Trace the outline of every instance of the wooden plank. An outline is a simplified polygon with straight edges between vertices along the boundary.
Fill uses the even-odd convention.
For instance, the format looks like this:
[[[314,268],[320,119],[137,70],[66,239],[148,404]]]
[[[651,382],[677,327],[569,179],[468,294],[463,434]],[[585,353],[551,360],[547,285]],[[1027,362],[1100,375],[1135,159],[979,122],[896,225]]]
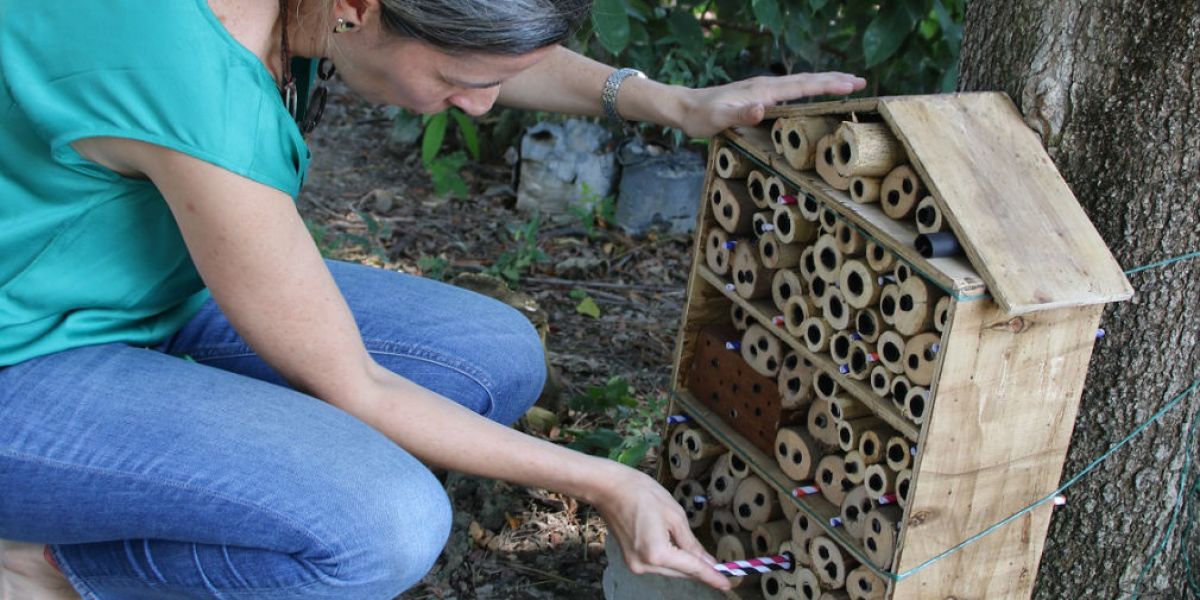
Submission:
[[[897,559],[899,573],[909,570],[1047,495],[1057,487],[1075,419],[1102,305],[1056,309],[1010,318],[993,302],[953,303],[949,329],[915,466],[907,514]],[[895,598],[1029,598],[1032,590],[1052,508],[1048,503],[896,584]]]
[[[1025,125],[1015,106],[1005,94],[987,93],[881,98],[879,109],[907,149],[913,164],[945,211],[945,216],[973,264],[980,270],[992,295],[1008,315],[1015,315],[1061,307],[1100,304],[1129,299],[1133,290],[1115,259],[1047,155],[1035,133]]]
[[[809,103],[805,104],[791,104],[766,107],[765,118],[770,119],[781,117],[834,114],[846,114],[859,112],[870,113],[876,112],[879,98],[869,97],[871,98],[850,98],[842,100]]]
[[[906,418],[890,403],[877,396],[866,383],[851,378],[840,373],[838,367],[828,355],[812,353],[804,343],[792,336],[785,330],[773,324],[772,319],[779,312],[771,301],[751,302],[737,296],[736,292],[725,289],[723,280],[704,265],[699,265],[698,271],[701,278],[710,284],[710,289],[718,291],[731,301],[741,304],[749,314],[791,348],[800,356],[806,358],[818,368],[829,372],[843,390],[847,391],[900,433],[911,440],[918,440],[918,426]]]
[[[877,204],[861,204],[853,202],[846,193],[829,187],[814,171],[801,172],[792,168],[781,155],[775,154],[769,138],[769,132],[761,128],[739,128],[726,133],[732,144],[801,191],[813,194],[820,202],[834,210],[868,238],[880,241],[917,272],[923,274],[943,290],[960,299],[974,299],[986,295],[985,282],[967,260],[960,256],[929,259],[922,257],[913,246],[918,232],[910,224],[897,221],[887,216]]]

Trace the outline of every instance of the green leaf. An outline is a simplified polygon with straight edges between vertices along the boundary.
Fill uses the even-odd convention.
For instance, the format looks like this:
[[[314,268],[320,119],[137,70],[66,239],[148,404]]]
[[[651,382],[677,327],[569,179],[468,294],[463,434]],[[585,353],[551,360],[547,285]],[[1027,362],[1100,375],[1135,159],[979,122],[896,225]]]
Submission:
[[[698,57],[704,55],[704,34],[697,19],[690,11],[676,9],[671,12],[668,21],[668,27],[670,32],[684,52],[689,56]]]
[[[630,19],[624,4],[621,0],[598,0],[593,4],[592,19],[596,34],[602,44],[611,54],[618,55],[627,47],[630,37]]]
[[[779,5],[778,0],[752,0],[751,4],[755,17],[759,24],[770,30],[773,34],[777,35],[783,30],[783,20]]]
[[[956,91],[959,65],[958,61],[956,59],[953,64],[945,71],[940,83],[940,91],[944,93],[951,93]]]
[[[469,116],[456,108],[452,108],[448,111],[455,120],[459,129],[463,136],[463,139],[468,151],[473,159],[479,161],[479,147],[478,132],[477,128]]]
[[[863,51],[867,68],[875,66],[894,55],[916,23],[916,19],[902,3],[887,3],[868,26],[863,35]]]
[[[569,293],[569,297],[574,300],[579,301],[589,296],[586,291],[580,288],[573,288]]]
[[[818,12],[826,6],[828,0],[809,0],[809,4],[811,9],[814,14]]]
[[[599,318],[600,314],[600,310],[594,299],[589,296],[583,299],[576,307],[576,312],[594,318]]]
[[[645,457],[650,447],[650,440],[643,438],[631,444],[624,444],[614,452],[615,456],[610,454],[611,458],[627,466],[636,468],[642,461]]]
[[[447,113],[444,111],[432,117],[426,125],[422,143],[422,162],[428,167],[437,156],[443,143],[448,122]]]

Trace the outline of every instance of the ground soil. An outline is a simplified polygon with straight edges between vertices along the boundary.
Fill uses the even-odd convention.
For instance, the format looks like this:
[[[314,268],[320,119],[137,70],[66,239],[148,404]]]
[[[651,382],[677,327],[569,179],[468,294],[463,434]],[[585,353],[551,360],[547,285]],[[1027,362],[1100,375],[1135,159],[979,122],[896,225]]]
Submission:
[[[438,198],[421,166],[419,149],[389,144],[393,113],[364,103],[335,86],[322,123],[309,140],[315,158],[298,206],[328,256],[419,274],[430,257],[444,258],[447,272],[425,274],[450,278],[459,273],[479,273],[514,245],[506,225],[526,222],[529,216],[516,213],[511,168],[505,164],[470,164],[462,173],[472,192],[468,200]],[[517,425],[559,443],[571,440],[567,430],[612,426],[612,416],[568,410],[566,401],[617,376],[627,380],[641,401],[665,398],[677,325],[683,302],[691,242],[689,237],[629,238],[609,228],[598,228],[591,237],[580,223],[543,226],[537,242],[550,258],[527,271],[517,290],[534,301],[549,327],[546,343],[549,361],[561,378],[548,404],[559,417],[559,425],[543,430],[525,423]],[[558,494],[450,473],[445,479],[455,510],[455,525],[445,552],[424,582],[401,598],[600,599],[605,525],[590,507]],[[578,313],[570,290],[584,289],[601,309],[598,319]],[[640,468],[653,472],[653,451]]]

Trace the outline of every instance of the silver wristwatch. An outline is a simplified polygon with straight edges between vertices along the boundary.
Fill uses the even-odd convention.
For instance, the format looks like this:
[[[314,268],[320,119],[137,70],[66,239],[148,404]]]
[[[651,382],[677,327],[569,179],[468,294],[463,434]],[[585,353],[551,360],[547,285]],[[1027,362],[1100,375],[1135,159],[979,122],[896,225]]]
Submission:
[[[625,125],[625,121],[618,112],[616,106],[617,95],[621,84],[626,78],[633,76],[644,79],[646,78],[645,74],[638,70],[630,68],[622,68],[614,71],[607,79],[604,84],[601,96],[602,106],[605,116],[613,123],[619,125]]]

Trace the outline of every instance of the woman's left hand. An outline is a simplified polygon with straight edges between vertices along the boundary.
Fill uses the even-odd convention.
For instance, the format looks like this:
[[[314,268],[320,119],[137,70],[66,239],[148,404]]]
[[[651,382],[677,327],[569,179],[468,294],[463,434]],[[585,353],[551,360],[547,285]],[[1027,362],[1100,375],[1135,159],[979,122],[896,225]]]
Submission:
[[[729,127],[755,125],[763,119],[766,107],[777,103],[805,97],[824,95],[846,95],[861,89],[867,84],[864,79],[850,74],[835,72],[806,73],[775,77],[758,77],[714,87],[684,90],[682,102],[682,113],[678,118],[677,126],[692,138],[707,138]]]

